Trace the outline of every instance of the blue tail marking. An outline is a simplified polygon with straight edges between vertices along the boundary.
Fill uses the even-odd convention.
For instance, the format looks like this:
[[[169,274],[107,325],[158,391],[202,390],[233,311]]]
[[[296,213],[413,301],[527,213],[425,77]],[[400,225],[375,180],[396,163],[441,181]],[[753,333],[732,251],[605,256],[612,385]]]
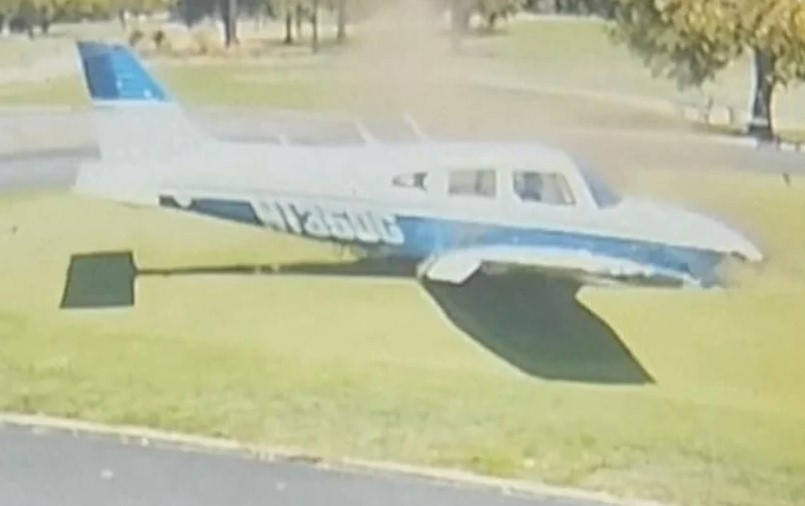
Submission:
[[[77,44],[87,85],[92,99],[98,101],[172,102],[172,98],[165,88],[157,82],[128,47],[120,44],[112,44],[96,42],[78,42]]]

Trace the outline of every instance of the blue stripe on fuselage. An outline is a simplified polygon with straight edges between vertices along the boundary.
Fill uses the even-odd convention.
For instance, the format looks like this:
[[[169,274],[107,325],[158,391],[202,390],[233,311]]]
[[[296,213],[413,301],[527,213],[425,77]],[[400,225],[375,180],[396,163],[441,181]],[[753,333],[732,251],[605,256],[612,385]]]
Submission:
[[[159,200],[160,206],[177,209],[237,222],[253,225],[262,225],[251,204],[246,201],[215,199],[194,199],[186,206],[181,206],[174,197],[161,196]]]
[[[443,220],[415,217],[405,217],[398,220],[407,240],[400,251],[405,255],[424,258],[435,252],[481,246],[505,245],[511,247],[549,248],[588,251],[594,254],[617,259],[628,260],[667,271],[689,275],[708,284],[713,284],[713,270],[723,257],[719,253],[687,247],[673,246],[630,239],[573,232],[483,224],[468,222]]]
[[[336,238],[309,234],[303,230],[298,234],[313,239],[356,245],[366,249],[381,248],[390,255],[421,260],[437,252],[482,246],[538,247],[573,250],[585,250],[591,253],[612,258],[632,261],[667,271],[688,275],[712,284],[712,271],[722,257],[719,253],[685,247],[677,247],[641,241],[573,232],[483,224],[479,223],[407,216],[396,218],[396,223],[402,232],[405,240],[400,244],[364,243],[356,241],[340,241]],[[160,205],[252,225],[264,225],[251,202],[244,200],[210,199],[194,199],[186,206],[181,206],[171,197],[160,197]]]

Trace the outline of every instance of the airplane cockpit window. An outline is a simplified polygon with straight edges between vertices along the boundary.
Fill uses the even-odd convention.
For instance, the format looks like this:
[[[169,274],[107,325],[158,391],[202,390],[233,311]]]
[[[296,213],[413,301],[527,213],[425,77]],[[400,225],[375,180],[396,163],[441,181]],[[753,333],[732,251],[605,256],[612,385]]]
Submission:
[[[400,175],[393,179],[393,185],[398,187],[415,188],[422,190],[426,190],[425,184],[427,176],[427,172],[419,172],[415,173],[412,173]]]
[[[575,199],[565,178],[559,174],[542,173],[530,171],[518,171],[513,173],[513,188],[515,192],[522,201],[529,202],[535,202],[552,205],[575,205]]]
[[[612,207],[620,203],[621,198],[604,180],[600,175],[591,170],[583,164],[576,164],[579,172],[586,183],[594,200],[599,208],[603,208]]]
[[[494,198],[497,192],[496,183],[496,171],[489,169],[483,169],[471,170],[462,169],[458,170],[452,170],[449,174],[448,195],[467,196],[474,196]]]

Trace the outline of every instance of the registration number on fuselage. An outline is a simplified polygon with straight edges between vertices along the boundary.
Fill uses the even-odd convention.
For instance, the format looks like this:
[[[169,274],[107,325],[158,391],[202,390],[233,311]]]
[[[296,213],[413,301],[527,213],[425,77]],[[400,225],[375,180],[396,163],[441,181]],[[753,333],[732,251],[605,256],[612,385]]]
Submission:
[[[264,225],[277,231],[309,236],[313,238],[370,244],[400,245],[404,243],[405,237],[393,214],[379,213],[368,210],[359,210],[333,205],[324,205],[282,200],[262,199],[256,207],[257,214]]]

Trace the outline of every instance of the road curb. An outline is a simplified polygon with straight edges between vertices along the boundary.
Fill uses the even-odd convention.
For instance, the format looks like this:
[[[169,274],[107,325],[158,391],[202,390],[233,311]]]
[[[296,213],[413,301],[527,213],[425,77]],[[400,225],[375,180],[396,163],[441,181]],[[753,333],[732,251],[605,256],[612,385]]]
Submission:
[[[362,474],[418,478],[438,484],[462,488],[472,488],[498,491],[506,495],[530,498],[559,498],[594,502],[602,505],[621,506],[670,506],[669,504],[643,500],[623,500],[608,494],[509,479],[489,477],[464,471],[353,458],[326,459],[292,448],[250,445],[227,439],[207,437],[127,425],[116,426],[65,418],[15,413],[0,413],[0,427],[7,426],[27,429],[40,434],[50,431],[70,433],[74,435],[101,436],[118,438],[122,443],[203,452],[221,453],[253,458],[268,462],[303,463],[319,469]]]

